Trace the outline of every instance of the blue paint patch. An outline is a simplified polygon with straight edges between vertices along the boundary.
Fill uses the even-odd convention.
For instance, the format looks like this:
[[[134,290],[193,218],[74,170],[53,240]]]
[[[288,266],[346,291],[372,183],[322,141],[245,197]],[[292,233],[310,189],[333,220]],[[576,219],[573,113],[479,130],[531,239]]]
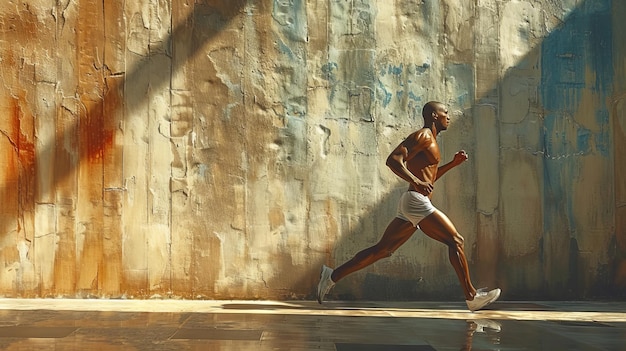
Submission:
[[[545,111],[543,143],[544,155],[544,233],[548,235],[567,232],[569,236],[578,236],[574,211],[575,204],[571,190],[577,179],[584,155],[593,154],[608,158],[610,154],[609,112],[605,102],[612,93],[614,74],[613,70],[611,0],[587,0],[574,10],[561,27],[553,31],[543,42],[541,48],[541,79],[540,94],[543,107]],[[597,103],[593,112],[596,125],[591,129],[576,123],[572,117],[578,114],[583,94],[594,94],[594,99]],[[591,72],[596,77],[593,82],[587,82],[587,72]]]
[[[416,74],[420,75],[424,73],[430,68],[430,64],[426,63],[421,64],[423,65],[415,65],[415,68]]]
[[[590,140],[592,136],[592,135],[591,131],[585,128],[579,128],[577,131],[576,146],[578,150],[584,150],[583,152],[590,150],[590,144],[591,146]]]
[[[306,12],[302,0],[294,0],[284,1],[274,0],[272,10],[273,30],[271,34],[275,43],[278,53],[275,61],[276,65],[275,72],[282,75],[283,81],[280,87],[281,91],[280,96],[284,112],[282,116],[286,125],[281,131],[284,146],[283,150],[287,161],[300,164],[306,162],[306,154],[301,150],[306,150],[306,130],[301,127],[306,123],[304,118],[307,114],[306,71],[307,66],[305,48],[305,43],[307,39],[306,18]]]
[[[561,149],[550,144],[559,143],[559,139],[552,139],[551,136],[566,133],[567,129],[556,131],[551,128],[572,125],[576,134],[577,143],[561,150],[562,156],[576,154],[588,154],[594,150],[607,158],[609,154],[609,143],[594,144],[594,142],[608,140],[608,110],[604,102],[611,93],[613,80],[611,8],[611,0],[585,1],[570,15],[564,25],[554,31],[542,44],[541,63],[542,70],[541,93],[543,106],[546,111],[546,150],[548,155],[558,156],[549,149]],[[595,115],[600,131],[594,134],[578,125],[565,123],[549,123],[549,119],[557,119],[575,115],[581,102],[582,94],[590,90],[596,94],[600,102],[596,108]],[[596,79],[591,87],[586,83],[586,70],[594,71]]]
[[[594,136],[594,144],[597,150],[601,155],[605,157],[609,157],[611,148],[610,141],[611,143],[611,136],[609,128],[610,124],[609,119],[609,110],[599,110],[598,109],[596,119],[603,122],[601,124],[602,131]]]
[[[408,98],[414,101],[418,101],[417,102],[421,101],[421,98],[417,95],[411,91],[409,91],[408,96]]]
[[[386,88],[383,83],[379,80],[378,81],[378,87],[377,92],[379,92],[379,98],[381,99],[382,103],[382,107],[385,108],[391,103],[392,97],[393,95]]]
[[[402,64],[398,65],[400,66],[389,65],[388,68],[388,73],[397,76],[402,74],[403,72],[404,65]]]
[[[206,174],[208,170],[208,166],[205,164],[200,163],[200,164],[197,165],[197,171],[200,178],[206,179]]]
[[[567,145],[568,143],[565,133],[560,126],[557,126],[557,122],[561,122],[563,118],[561,115],[553,113],[551,114],[547,114],[544,118],[544,152],[547,159],[559,159],[558,155],[562,155],[566,154],[568,149],[571,149],[571,146]]]
[[[404,95],[404,91],[402,90],[400,90],[396,92],[396,97],[398,101],[401,101]]]
[[[474,69],[472,65],[466,64],[459,64],[455,63],[455,64],[446,65],[445,70],[446,84],[451,86],[451,91],[456,92],[455,101],[455,105],[462,107],[469,107],[473,102],[473,97],[475,96],[474,87]]]
[[[430,68],[430,64],[426,63],[421,64],[407,63],[393,64],[395,63],[381,64],[377,70],[379,76],[377,82],[377,95],[380,99],[384,108],[388,107],[393,100],[394,96],[397,101],[401,102],[405,97],[413,101],[421,102],[422,98],[411,91],[411,86],[415,81],[412,77],[421,75]],[[387,87],[380,78],[383,77],[390,77],[385,80],[393,86]]]
[[[330,90],[329,101],[333,100],[336,94],[337,88],[337,79],[336,72],[338,68],[338,64],[335,62],[329,62],[321,67],[321,72],[322,70],[323,75],[328,81],[330,86]]]
[[[284,32],[291,41],[305,42],[307,37],[306,20],[305,9],[304,9],[302,0],[291,0],[287,2],[278,0],[274,0],[273,5],[272,16],[276,22],[282,26]]]
[[[294,59],[294,55],[293,51],[281,40],[279,39],[278,38],[276,43],[280,52],[281,53],[286,55],[292,60]]]
[[[327,78],[327,80],[334,80],[335,74],[336,69],[337,71],[338,65],[338,64],[334,62],[329,62],[321,67],[322,72]]]

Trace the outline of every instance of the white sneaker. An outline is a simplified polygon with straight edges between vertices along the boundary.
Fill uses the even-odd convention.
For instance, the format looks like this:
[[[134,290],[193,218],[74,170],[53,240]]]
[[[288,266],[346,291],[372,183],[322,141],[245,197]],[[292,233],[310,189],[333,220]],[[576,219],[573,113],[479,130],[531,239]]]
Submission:
[[[466,300],[466,303],[470,311],[474,312],[475,311],[481,309],[497,300],[501,293],[501,289],[497,288],[487,292],[482,289],[477,290],[477,292],[473,300]]]
[[[321,270],[320,279],[317,290],[317,299],[319,304],[322,304],[324,297],[335,284],[331,279],[331,275],[334,270],[329,267],[323,265]]]

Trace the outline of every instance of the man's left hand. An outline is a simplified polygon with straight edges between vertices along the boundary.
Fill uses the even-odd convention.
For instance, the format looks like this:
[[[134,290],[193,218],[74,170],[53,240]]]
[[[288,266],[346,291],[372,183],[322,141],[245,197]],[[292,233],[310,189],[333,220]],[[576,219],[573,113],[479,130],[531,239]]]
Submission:
[[[459,150],[454,156],[454,157],[453,161],[455,165],[458,165],[462,163],[468,159],[468,156],[465,150]]]

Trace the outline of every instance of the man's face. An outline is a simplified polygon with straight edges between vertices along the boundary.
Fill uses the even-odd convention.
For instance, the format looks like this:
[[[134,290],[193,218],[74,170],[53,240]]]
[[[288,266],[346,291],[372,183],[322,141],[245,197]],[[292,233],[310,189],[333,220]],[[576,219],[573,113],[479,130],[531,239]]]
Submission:
[[[447,130],[448,127],[450,123],[450,119],[448,115],[448,110],[446,106],[444,105],[439,105],[435,111],[437,115],[436,120],[437,126],[439,131]]]

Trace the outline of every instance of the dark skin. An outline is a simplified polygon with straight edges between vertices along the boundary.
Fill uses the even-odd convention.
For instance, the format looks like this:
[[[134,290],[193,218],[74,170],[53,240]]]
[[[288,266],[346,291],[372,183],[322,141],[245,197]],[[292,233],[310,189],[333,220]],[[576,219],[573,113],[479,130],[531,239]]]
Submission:
[[[443,104],[436,102],[430,102],[425,106],[423,115],[425,123],[423,128],[411,134],[394,149],[388,157],[386,164],[396,175],[409,183],[409,190],[416,191],[431,198],[434,187],[434,183],[449,170],[459,165],[468,159],[467,154],[462,150],[456,153],[452,161],[440,167],[440,152],[436,139],[439,132],[447,129],[450,122],[447,109]],[[457,275],[464,293],[466,300],[473,300],[476,290],[471,282],[468,266],[463,246],[464,240],[448,217],[442,212],[437,210],[418,223],[420,229],[428,236],[448,246],[449,259]],[[335,282],[354,272],[362,269],[383,258],[389,257],[394,252],[412,236],[416,229],[411,222],[396,217],[389,224],[378,243],[358,253],[350,260],[335,269],[332,274],[331,279]]]

